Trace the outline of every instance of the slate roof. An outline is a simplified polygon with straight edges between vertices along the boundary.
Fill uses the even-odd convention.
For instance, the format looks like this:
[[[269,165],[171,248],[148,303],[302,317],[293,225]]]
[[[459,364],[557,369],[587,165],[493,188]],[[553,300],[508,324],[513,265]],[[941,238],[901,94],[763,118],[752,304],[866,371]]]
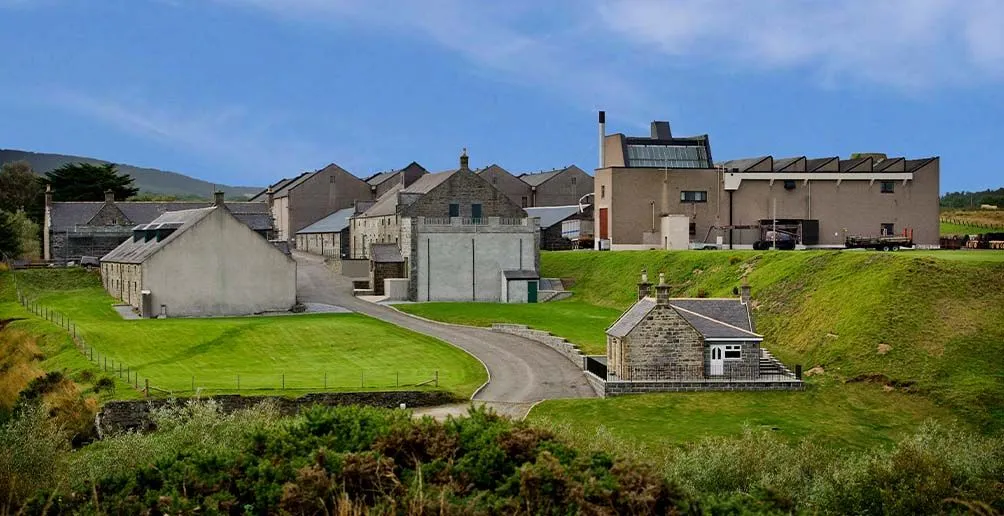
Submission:
[[[559,170],[554,170],[546,172],[536,173],[524,173],[516,176],[531,186],[538,186],[557,175],[568,169],[561,169]]]
[[[656,299],[649,297],[645,297],[634,304],[630,309],[623,313],[619,319],[612,325],[608,328],[606,333],[614,337],[624,337],[634,329],[656,306]]]
[[[215,207],[204,208],[169,212],[163,214],[148,224],[138,226],[133,229],[146,229],[169,228],[174,229],[173,233],[162,239],[153,238],[149,240],[143,239],[137,242],[131,237],[103,257],[101,262],[130,263],[137,264],[143,262],[154,253],[168,244],[214,211]]]
[[[320,170],[312,172],[304,172],[289,181],[278,189],[274,191],[273,197],[275,198],[288,197],[290,190],[301,184],[319,172]]]
[[[390,189],[373,204],[358,216],[364,217],[375,216],[392,215],[396,213],[396,209],[398,202],[398,193],[403,190],[403,185],[397,184]]]
[[[861,165],[867,161],[871,161],[871,157],[862,157],[864,158],[859,158],[844,160],[839,160],[839,172],[848,171],[856,167]]]
[[[806,170],[810,172],[815,171],[825,165],[829,164],[833,161],[839,159],[836,157],[825,157],[823,158],[815,158],[807,159]]]
[[[708,340],[736,338],[748,338],[752,340],[762,340],[761,336],[752,331],[747,308],[739,299],[721,299],[687,298],[685,299],[670,299],[670,306]],[[656,307],[656,300],[650,296],[637,302],[616,321],[606,332],[615,337],[625,337]]]
[[[717,164],[731,169],[736,167],[740,172],[744,172],[753,166],[758,164],[767,159],[772,159],[772,156],[757,156],[759,157],[746,158],[731,160]]]
[[[539,279],[539,275],[536,271],[532,270],[504,270],[503,274],[506,280],[522,280]]]
[[[372,186],[377,186],[401,172],[400,170],[392,170],[375,174],[364,180]]]
[[[560,223],[569,217],[578,213],[579,209],[579,205],[572,205],[570,206],[529,207],[523,209],[527,212],[528,217],[532,218],[536,217],[540,219],[539,228],[545,229]]]
[[[883,160],[876,163],[873,168],[874,171],[882,171],[887,169],[892,166],[896,165],[899,163],[905,163],[905,159],[901,157],[894,157],[890,158],[887,158]]]
[[[114,204],[129,220],[131,225],[150,223],[166,212],[205,208],[213,206],[213,202],[139,202],[119,201]],[[78,226],[86,226],[101,209],[106,204],[102,202],[54,202],[52,206],[52,230],[56,232],[71,230]],[[237,218],[256,231],[269,230],[273,229],[274,225],[270,211],[264,202],[226,202],[226,206]]]
[[[427,193],[447,180],[459,170],[454,169],[436,173],[426,174],[401,191],[408,193],[418,193],[423,194]]]
[[[785,168],[795,163],[799,160],[804,159],[804,156],[797,157],[791,157],[785,158],[775,159],[773,163],[773,172],[781,171]]]
[[[920,168],[937,159],[936,157],[929,157],[931,158],[926,158],[905,160],[905,169],[907,172],[911,172],[915,171]]]
[[[398,244],[386,243],[379,244],[375,243],[370,245],[371,260],[378,263],[403,263],[404,259],[397,245]]]
[[[335,212],[300,230],[295,234],[337,233],[345,229],[349,226],[350,219],[354,213],[354,208],[346,208]]]
[[[254,201],[265,200],[270,187],[273,193],[277,191],[285,186],[296,178],[283,178],[278,181],[267,187],[248,199],[248,201]]]

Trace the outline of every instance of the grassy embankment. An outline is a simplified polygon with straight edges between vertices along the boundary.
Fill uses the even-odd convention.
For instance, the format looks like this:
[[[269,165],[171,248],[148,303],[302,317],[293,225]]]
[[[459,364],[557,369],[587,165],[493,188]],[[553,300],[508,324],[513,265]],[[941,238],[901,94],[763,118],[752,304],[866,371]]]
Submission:
[[[805,393],[713,393],[648,395],[598,400],[554,400],[539,405],[530,416],[586,436],[607,432],[616,438],[658,445],[691,441],[702,436],[740,434],[744,425],[767,427],[792,438],[811,437],[841,446],[862,447],[892,440],[911,431],[926,418],[954,419],[994,432],[1004,427],[1004,364],[994,358],[1004,350],[1004,295],[998,288],[1004,281],[1004,265],[995,259],[999,254],[926,253],[697,251],[683,252],[544,253],[541,261],[544,276],[574,278],[575,302],[596,311],[610,309],[610,318],[563,318],[563,302],[540,305],[534,321],[514,319],[560,335],[563,327],[574,326],[585,338],[575,341],[590,353],[603,353],[603,329],[634,300],[636,276],[646,266],[653,277],[664,270],[676,296],[728,296],[747,270],[756,302],[757,329],[766,336],[765,345],[786,363],[822,368],[825,373],[808,378],[809,388]],[[401,308],[435,318],[435,312],[468,312],[467,316],[493,320],[493,312],[508,313],[498,305],[409,305]]]
[[[98,275],[80,270],[42,270],[17,272],[20,283],[36,302],[68,316],[77,324],[78,332],[98,354],[116,365],[122,363],[158,388],[175,392],[191,391],[193,385],[204,392],[238,392],[242,392],[281,391],[301,392],[327,390],[362,390],[416,388],[416,383],[429,382],[420,388],[436,388],[432,382],[438,373],[438,387],[468,397],[487,377],[480,363],[462,351],[440,341],[363,316],[352,314],[323,314],[294,316],[124,321],[112,308],[114,300],[103,291]],[[31,324],[42,324],[13,301],[13,292],[6,292],[2,317],[28,317]],[[73,369],[89,362],[70,345],[66,346],[67,359],[78,363],[61,366]]]

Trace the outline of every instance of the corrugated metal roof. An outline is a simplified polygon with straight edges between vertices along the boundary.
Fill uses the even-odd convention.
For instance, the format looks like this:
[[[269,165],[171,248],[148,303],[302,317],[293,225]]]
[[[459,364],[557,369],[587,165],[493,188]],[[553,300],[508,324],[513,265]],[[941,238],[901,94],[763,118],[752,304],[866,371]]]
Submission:
[[[530,218],[540,218],[540,228],[545,229],[560,223],[569,217],[578,213],[579,209],[579,205],[573,205],[569,206],[530,207],[524,208]]]
[[[520,179],[531,186],[538,186],[553,177],[565,171],[567,169],[561,169],[559,170],[555,170],[537,173],[524,173],[517,176]]]
[[[297,234],[337,233],[345,229],[349,226],[350,219],[354,213],[354,208],[346,208],[335,212],[304,228],[297,232]]]

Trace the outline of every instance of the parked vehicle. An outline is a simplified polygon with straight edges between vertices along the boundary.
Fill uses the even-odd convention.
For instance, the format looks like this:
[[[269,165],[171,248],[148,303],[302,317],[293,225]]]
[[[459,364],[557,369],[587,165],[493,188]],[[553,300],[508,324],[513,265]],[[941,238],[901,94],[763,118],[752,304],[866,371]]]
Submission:
[[[753,247],[754,250],[767,250],[773,247],[779,250],[794,250],[797,243],[797,239],[795,235],[789,232],[780,230],[767,230],[762,232],[762,239],[754,242]]]
[[[882,236],[848,236],[845,240],[845,247],[849,249],[859,248],[886,251],[895,251],[902,247],[908,247],[912,248],[914,244],[911,236],[902,236],[884,235]]]

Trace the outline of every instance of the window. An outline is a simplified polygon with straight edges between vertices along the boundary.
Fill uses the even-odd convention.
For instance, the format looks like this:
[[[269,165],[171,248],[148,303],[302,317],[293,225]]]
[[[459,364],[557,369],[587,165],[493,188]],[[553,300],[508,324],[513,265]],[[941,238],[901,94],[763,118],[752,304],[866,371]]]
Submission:
[[[572,178],[571,176],[571,185],[574,186],[577,184],[577,177],[573,176]]]
[[[681,202],[707,202],[707,191],[681,191],[680,196]]]
[[[893,181],[881,181],[881,193],[894,193],[894,185],[895,185]]]
[[[605,198],[605,185],[601,185],[601,198]]]
[[[795,189],[796,185],[795,181],[793,180],[785,180],[784,183],[784,188],[787,190],[791,190]]]
[[[459,204],[457,203],[450,203],[449,206],[449,217],[459,217]]]
[[[628,167],[657,167],[680,168],[710,168],[711,164],[704,146],[686,145],[671,145],[659,144],[655,145],[635,144],[628,144],[627,149]]]
[[[471,217],[474,219],[482,219],[482,204],[476,203],[471,205]]]
[[[690,222],[689,225],[689,235],[691,236],[695,236],[696,234],[696,223],[694,222]]]
[[[894,223],[881,223],[881,235],[888,236],[895,235]]]
[[[492,183],[493,185],[497,185],[498,180],[497,176],[492,176]]]
[[[725,345],[724,358],[729,359],[739,360],[742,358],[741,353],[741,345]]]
[[[521,206],[522,208],[526,208],[528,204],[528,197],[524,196],[522,197],[521,198]]]

